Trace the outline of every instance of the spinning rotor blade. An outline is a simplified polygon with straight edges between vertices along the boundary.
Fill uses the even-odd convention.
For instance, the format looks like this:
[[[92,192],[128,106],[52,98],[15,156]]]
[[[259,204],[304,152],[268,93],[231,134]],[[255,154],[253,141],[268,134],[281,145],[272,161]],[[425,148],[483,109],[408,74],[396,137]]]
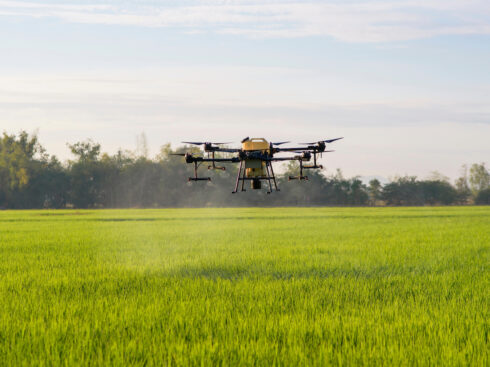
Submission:
[[[197,145],[202,145],[207,143],[203,142],[190,142],[184,141],[180,143],[188,144]]]
[[[325,140],[323,142],[327,143],[331,143],[338,140],[343,139],[343,137],[339,137],[341,138],[337,138]]]
[[[184,156],[188,153],[171,153],[168,155],[177,156]]]
[[[288,143],[290,143],[290,141],[286,141],[282,142],[274,142],[270,144],[277,146],[282,145]]]
[[[336,150],[326,150],[322,152],[317,152],[318,155],[318,153],[322,154],[321,153],[333,152]],[[309,151],[292,151],[290,152],[301,154]]]
[[[199,145],[211,144],[212,145],[218,145],[231,144],[231,142],[219,142],[215,143],[211,142],[191,142],[183,141],[182,143],[186,144]]]
[[[338,140],[343,139],[343,137],[339,137],[341,138],[337,138],[324,140],[317,142],[302,143],[298,143],[298,144],[307,145],[312,145],[317,144],[322,142],[327,143],[331,143]]]

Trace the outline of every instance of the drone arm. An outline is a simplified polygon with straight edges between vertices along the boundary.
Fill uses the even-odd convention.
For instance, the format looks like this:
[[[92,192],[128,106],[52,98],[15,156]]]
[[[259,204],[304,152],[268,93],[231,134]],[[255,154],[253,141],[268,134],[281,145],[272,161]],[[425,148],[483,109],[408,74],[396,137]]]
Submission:
[[[323,153],[332,152],[335,150],[325,150],[321,151],[318,146],[308,146],[306,147],[284,148],[275,148],[275,152],[312,152]]]
[[[271,158],[266,160],[272,162],[279,161],[288,161],[301,160],[301,157],[299,156],[295,156],[297,157],[285,157]]]
[[[237,163],[240,161],[239,158],[236,157],[232,158],[197,158],[195,159],[201,162],[222,162]]]

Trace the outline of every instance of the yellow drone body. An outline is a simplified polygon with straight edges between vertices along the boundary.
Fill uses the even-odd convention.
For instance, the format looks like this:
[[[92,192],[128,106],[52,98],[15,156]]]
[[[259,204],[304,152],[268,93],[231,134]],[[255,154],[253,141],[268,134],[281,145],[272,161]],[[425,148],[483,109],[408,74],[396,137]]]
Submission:
[[[266,164],[263,160],[257,159],[250,159],[245,162],[246,177],[253,178],[267,176],[266,169]],[[264,154],[270,153],[270,146],[268,141],[263,138],[252,138],[242,142],[242,151],[259,151]],[[261,187],[260,182],[256,180],[252,180],[252,189],[258,189]]]

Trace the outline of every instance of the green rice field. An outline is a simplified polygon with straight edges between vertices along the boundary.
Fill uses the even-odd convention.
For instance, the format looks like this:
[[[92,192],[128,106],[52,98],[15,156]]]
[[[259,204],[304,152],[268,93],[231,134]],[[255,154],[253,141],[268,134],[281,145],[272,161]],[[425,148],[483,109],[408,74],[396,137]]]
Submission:
[[[360,208],[189,209],[62,211],[0,211],[0,365],[12,366],[31,365],[239,366],[316,365],[352,366],[357,365],[490,366],[490,211],[488,207]]]

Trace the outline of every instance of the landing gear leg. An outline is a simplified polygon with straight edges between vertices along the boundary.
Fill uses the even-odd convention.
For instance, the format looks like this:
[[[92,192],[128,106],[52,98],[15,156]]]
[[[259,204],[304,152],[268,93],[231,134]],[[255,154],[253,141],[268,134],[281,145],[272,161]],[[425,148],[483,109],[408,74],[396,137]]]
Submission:
[[[243,171],[243,172],[241,180],[242,180],[241,189],[242,192],[247,191],[244,189],[245,179],[246,173],[246,169],[244,166]]]
[[[270,194],[272,191],[271,174],[269,169],[270,165],[270,162],[266,162],[266,172],[269,185],[269,191],[267,191],[267,194]]]
[[[281,191],[278,188],[275,176],[273,169],[272,163],[270,163],[270,169],[275,188],[276,191]]]
[[[240,161],[240,164],[239,169],[237,175],[236,183],[234,191],[231,193],[237,193],[240,179],[241,171],[242,171],[243,161]]]

